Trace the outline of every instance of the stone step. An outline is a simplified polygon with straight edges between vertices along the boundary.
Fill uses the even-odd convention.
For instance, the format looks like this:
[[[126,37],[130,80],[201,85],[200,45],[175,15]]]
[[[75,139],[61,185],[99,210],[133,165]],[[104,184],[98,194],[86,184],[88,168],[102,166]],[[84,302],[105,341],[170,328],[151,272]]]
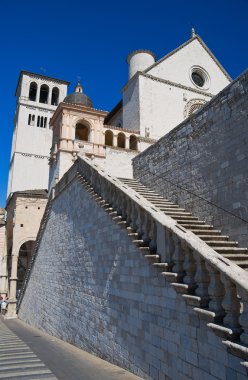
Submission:
[[[205,240],[205,243],[209,245],[209,246],[222,247],[234,247],[238,245],[238,242],[234,241],[222,240],[218,239],[220,240]]]
[[[190,223],[192,225],[205,225],[205,221],[197,220],[192,220],[188,221],[190,220],[183,221],[185,220],[180,220],[177,222],[181,225],[185,225],[186,223],[186,225]]]
[[[232,261],[234,260],[237,261],[248,261],[248,255],[246,254],[232,254],[228,253],[230,254],[225,254],[221,255],[225,257],[226,258],[227,258]]]
[[[220,247],[212,246],[212,247],[216,252],[221,253],[225,253],[236,254],[240,253],[247,254],[247,250],[247,248],[243,248],[229,247]],[[247,259],[248,259],[248,255],[247,255]]]
[[[172,268],[173,264],[165,263],[154,263],[153,266],[160,270],[165,271],[163,272],[167,272]]]
[[[190,216],[186,216],[182,215],[184,216],[177,216],[172,219],[176,219],[174,220],[179,221],[185,222],[184,221],[186,222],[187,221],[196,221],[200,220],[196,217]]]
[[[147,247],[147,243],[146,243],[142,240],[133,240],[133,243],[139,247]]]
[[[188,212],[175,210],[170,210],[166,211],[168,210],[165,211],[163,210],[164,213],[168,215],[183,216],[191,216],[192,214]]]
[[[152,254],[145,254],[144,257],[150,260],[158,263],[160,260],[160,255]]]
[[[209,236],[211,235],[216,236],[218,233],[218,236],[221,236],[221,230],[207,229],[206,230],[202,229],[194,229],[193,233],[197,235],[197,236],[201,235],[199,236]]]
[[[206,242],[213,241],[217,241],[222,240],[220,241],[225,241],[229,239],[229,236],[221,235],[198,235],[198,237]]]
[[[195,231],[205,230],[207,231],[212,229],[213,227],[213,225],[206,225],[208,224],[200,225],[194,225],[190,223],[189,224],[185,224],[184,226],[186,229],[193,230],[191,231],[195,233]]]

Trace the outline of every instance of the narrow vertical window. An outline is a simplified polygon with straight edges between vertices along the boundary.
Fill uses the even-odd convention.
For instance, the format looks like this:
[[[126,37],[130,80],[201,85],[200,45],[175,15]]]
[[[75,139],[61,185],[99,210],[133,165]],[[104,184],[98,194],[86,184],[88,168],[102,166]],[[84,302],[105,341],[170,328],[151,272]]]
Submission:
[[[47,124],[47,117],[45,117],[44,120],[44,128],[46,128]]]
[[[31,125],[34,126],[35,124],[35,115],[32,115]]]
[[[43,117],[41,117],[40,122],[40,127],[43,128]]]
[[[40,116],[38,116],[37,121],[37,127],[41,126],[40,125]]]
[[[31,114],[29,114],[28,121],[28,125],[31,125]]]

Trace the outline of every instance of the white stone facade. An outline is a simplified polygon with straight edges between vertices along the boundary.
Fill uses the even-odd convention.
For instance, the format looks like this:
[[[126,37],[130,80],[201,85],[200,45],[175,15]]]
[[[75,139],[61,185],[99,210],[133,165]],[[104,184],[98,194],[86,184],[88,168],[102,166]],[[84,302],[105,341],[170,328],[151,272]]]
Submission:
[[[28,72],[21,72],[16,92],[17,102],[17,106],[14,124],[14,130],[12,142],[8,187],[8,194],[17,191],[32,189],[47,189],[49,169],[48,161],[52,139],[52,130],[48,128],[50,120],[58,104],[63,100],[67,93],[67,87],[70,82],[67,82]]]
[[[141,136],[148,136],[152,138],[157,139],[163,136],[183,121],[190,113],[186,111],[191,106],[198,105],[192,108],[193,112],[198,109],[201,105],[208,101],[230,83],[231,79],[199,37],[195,36],[188,41],[173,52],[169,54],[142,71],[139,71],[138,65],[136,65],[137,72],[135,74],[133,66],[131,67],[132,77],[123,89],[123,127],[125,128],[139,131]],[[199,76],[203,79],[203,84],[197,85],[192,78],[192,73]]]

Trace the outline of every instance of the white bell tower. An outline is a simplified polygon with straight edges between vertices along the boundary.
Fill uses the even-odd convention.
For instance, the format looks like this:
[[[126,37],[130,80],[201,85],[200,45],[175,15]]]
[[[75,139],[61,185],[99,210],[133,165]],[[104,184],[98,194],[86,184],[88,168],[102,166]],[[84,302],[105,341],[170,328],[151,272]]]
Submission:
[[[50,155],[50,150],[52,142],[52,131],[49,127],[50,120],[59,103],[66,97],[69,82],[25,71],[21,71],[16,90],[17,103],[14,124],[8,183],[8,195],[13,192],[25,190],[48,189],[48,182],[49,170],[48,159]]]

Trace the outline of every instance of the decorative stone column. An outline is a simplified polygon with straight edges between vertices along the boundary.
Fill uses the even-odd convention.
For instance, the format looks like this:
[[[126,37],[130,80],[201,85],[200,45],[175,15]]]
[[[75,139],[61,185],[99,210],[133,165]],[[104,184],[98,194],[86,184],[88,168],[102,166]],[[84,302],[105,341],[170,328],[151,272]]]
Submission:
[[[2,267],[2,272],[0,276],[0,294],[4,299],[7,295],[7,291],[8,293],[7,286],[7,276],[8,278],[7,269],[7,255],[5,254],[4,258],[3,256]]]
[[[11,278],[10,276],[10,291],[9,296],[7,313],[5,317],[6,318],[8,319],[17,317],[16,310],[16,304],[17,300],[16,299],[17,279],[17,277],[18,255],[14,255],[16,254],[12,255]]]

